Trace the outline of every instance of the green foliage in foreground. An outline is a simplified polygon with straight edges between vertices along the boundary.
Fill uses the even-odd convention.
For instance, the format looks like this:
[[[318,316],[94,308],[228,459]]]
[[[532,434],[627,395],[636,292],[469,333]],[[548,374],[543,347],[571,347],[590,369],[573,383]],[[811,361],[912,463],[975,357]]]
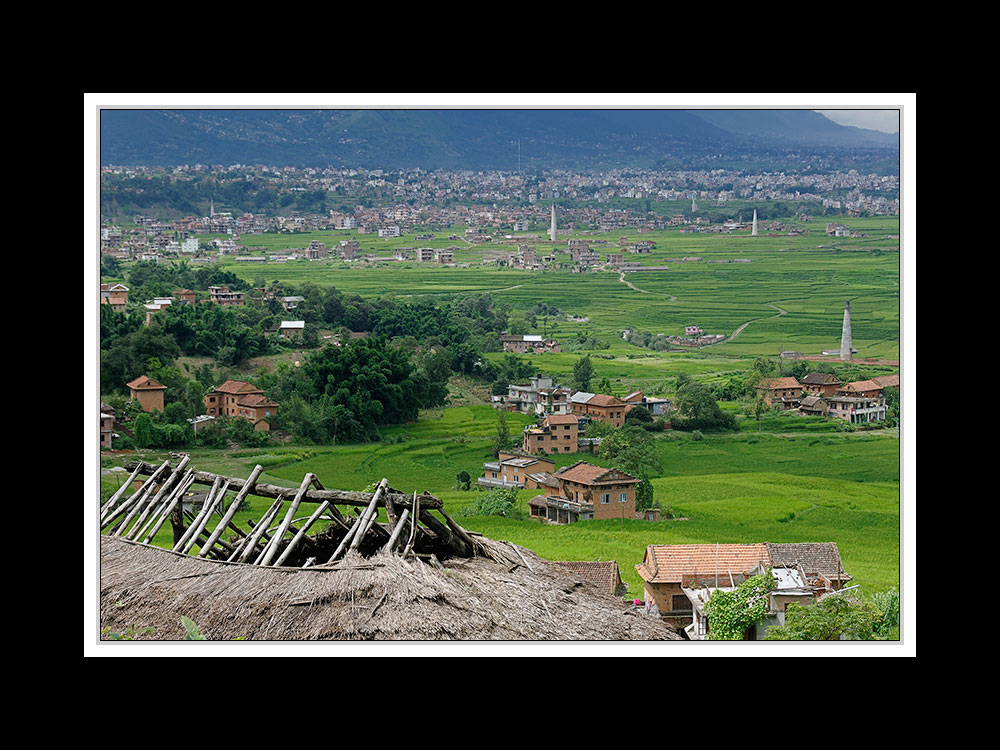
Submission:
[[[769,628],[764,640],[799,640],[818,641],[841,640],[885,640],[897,638],[899,619],[899,600],[898,591],[894,588],[877,596],[862,598],[849,593],[828,595],[814,604],[789,604],[786,613],[785,625]]]
[[[742,640],[744,632],[764,617],[768,609],[769,601],[769,592],[776,586],[771,567],[764,574],[750,577],[741,583],[731,592],[715,590],[704,607],[704,612],[709,622],[709,640]]]
[[[481,493],[477,493],[471,504],[462,509],[462,516],[500,516],[518,518],[524,515],[516,507],[518,496],[517,490],[504,488],[497,488]]]

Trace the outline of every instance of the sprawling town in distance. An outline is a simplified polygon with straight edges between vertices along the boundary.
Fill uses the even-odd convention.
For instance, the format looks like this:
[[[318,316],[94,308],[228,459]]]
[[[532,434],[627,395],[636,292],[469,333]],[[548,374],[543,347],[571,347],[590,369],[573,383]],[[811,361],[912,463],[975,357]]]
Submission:
[[[567,113],[491,113],[491,119],[434,111],[103,111],[101,115],[95,248],[94,406],[101,405],[97,496],[99,641],[320,641],[660,643],[666,651],[719,641],[901,642],[901,280],[901,181],[899,133],[844,126],[813,110],[701,111],[590,113],[573,125]]]

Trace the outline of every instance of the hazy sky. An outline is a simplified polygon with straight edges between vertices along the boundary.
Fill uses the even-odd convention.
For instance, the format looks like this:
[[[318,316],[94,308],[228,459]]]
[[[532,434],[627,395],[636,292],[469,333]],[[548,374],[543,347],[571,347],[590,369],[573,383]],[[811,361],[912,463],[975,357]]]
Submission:
[[[815,110],[839,124],[875,130],[890,133],[897,133],[899,129],[899,110]]]

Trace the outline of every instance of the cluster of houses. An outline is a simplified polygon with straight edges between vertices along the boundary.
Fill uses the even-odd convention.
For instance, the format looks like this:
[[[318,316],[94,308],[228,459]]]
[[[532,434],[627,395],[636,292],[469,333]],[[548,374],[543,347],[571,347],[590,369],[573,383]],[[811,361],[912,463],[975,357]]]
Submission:
[[[797,410],[800,414],[820,416],[833,416],[855,424],[867,423],[885,420],[887,407],[883,389],[890,387],[899,388],[900,382],[899,375],[879,376],[866,380],[843,383],[834,374],[814,372],[803,377],[801,382],[794,377],[771,378],[763,380],[755,387],[766,404],[782,410]]]
[[[577,391],[556,384],[551,376],[539,374],[530,378],[527,384],[509,384],[507,396],[493,396],[494,408],[542,417],[574,414],[581,422],[581,426],[591,419],[597,419],[619,427],[623,425],[626,413],[637,405],[648,409],[653,416],[667,415],[671,402],[667,399],[646,396],[639,390],[621,398],[611,395]]]
[[[538,335],[501,333],[500,340],[502,351],[507,352],[525,353],[530,352],[537,354],[552,352],[561,352],[561,344],[556,340]]]
[[[228,380],[219,386],[209,391],[203,398],[206,413],[188,420],[195,432],[204,425],[221,416],[247,420],[257,431],[270,431],[270,426],[277,412],[278,404],[264,395],[263,390],[245,381]],[[143,374],[125,385],[129,390],[129,401],[136,401],[143,411],[151,413],[164,410],[166,386]],[[102,402],[100,418],[100,444],[103,449],[111,449],[114,435],[114,410]]]
[[[584,434],[587,424],[594,419],[620,427],[624,425],[627,412],[634,408],[644,408],[656,415],[669,413],[669,400],[645,397],[642,392],[634,392],[622,399],[611,395],[574,391],[555,385],[551,377],[539,375],[531,378],[528,385],[512,385],[508,396],[498,407],[544,417],[539,423],[529,425],[523,429],[521,451],[517,453],[499,453],[497,460],[484,463],[484,475],[478,479],[478,486],[486,488],[538,489],[542,492],[529,501],[531,516],[556,524],[574,523],[581,520],[616,518],[659,520],[659,510],[637,510],[635,492],[639,479],[615,468],[603,468],[582,460],[556,471],[554,461],[546,456],[589,451],[600,442],[600,438],[586,438]]]

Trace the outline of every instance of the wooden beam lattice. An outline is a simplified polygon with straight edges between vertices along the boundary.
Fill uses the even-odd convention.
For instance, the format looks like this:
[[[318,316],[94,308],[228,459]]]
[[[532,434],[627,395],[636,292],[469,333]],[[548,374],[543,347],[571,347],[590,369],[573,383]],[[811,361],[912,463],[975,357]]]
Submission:
[[[264,467],[257,464],[246,479],[201,471],[189,466],[190,456],[183,456],[176,466],[135,461],[127,465],[132,483],[145,476],[143,484],[129,496],[124,485],[100,508],[102,533],[147,545],[169,519],[175,540],[169,545],[174,553],[238,564],[289,568],[340,569],[342,559],[355,553],[363,556],[394,555],[421,560],[439,566],[442,559],[488,554],[482,544],[444,511],[441,500],[426,492],[407,494],[391,488],[384,477],[371,493],[326,489],[314,474],[306,473],[297,489],[258,482]],[[246,519],[249,532],[236,526],[234,518],[251,496],[275,501],[256,520]],[[194,484],[210,487],[200,508],[193,507],[189,513],[182,505]],[[308,533],[323,518],[328,525],[313,536]],[[304,502],[317,506],[296,516]],[[345,515],[337,506],[353,509],[353,515]],[[236,495],[227,507],[225,498],[235,490]],[[378,521],[383,509],[386,523]]]

